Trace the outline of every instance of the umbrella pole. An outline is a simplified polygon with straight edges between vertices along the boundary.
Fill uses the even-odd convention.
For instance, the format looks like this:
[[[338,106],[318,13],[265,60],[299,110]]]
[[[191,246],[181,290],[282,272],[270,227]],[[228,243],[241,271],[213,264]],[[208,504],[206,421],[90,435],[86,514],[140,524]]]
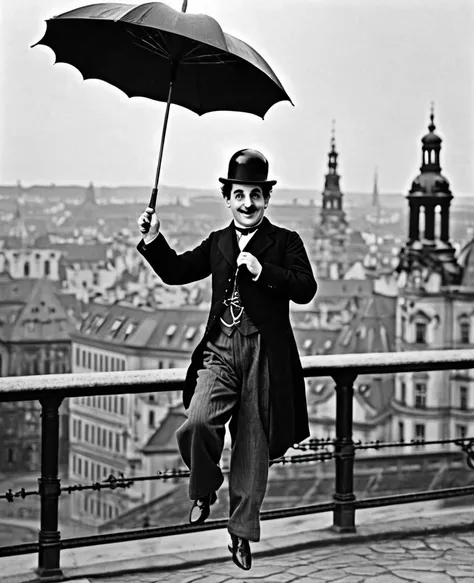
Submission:
[[[157,168],[156,173],[155,180],[150,199],[148,207],[155,209],[157,197],[158,189],[158,185],[160,174],[165,140],[168,122],[170,108],[171,102],[171,98],[173,86],[173,81],[170,81],[169,89],[165,113],[163,124],[162,134]]]

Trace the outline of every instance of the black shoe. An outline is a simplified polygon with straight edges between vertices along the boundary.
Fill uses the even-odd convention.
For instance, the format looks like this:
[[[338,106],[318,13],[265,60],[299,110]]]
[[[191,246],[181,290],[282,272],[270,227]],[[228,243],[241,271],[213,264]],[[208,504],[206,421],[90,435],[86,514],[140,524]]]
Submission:
[[[231,538],[232,544],[228,545],[229,550],[232,554],[232,558],[234,563],[240,568],[244,570],[250,570],[252,565],[252,559],[250,547],[248,540],[231,534]]]
[[[198,524],[202,523],[209,517],[210,513],[210,506],[216,502],[217,498],[216,492],[212,492],[212,493],[206,496],[194,500],[189,516],[189,522],[192,524]]]

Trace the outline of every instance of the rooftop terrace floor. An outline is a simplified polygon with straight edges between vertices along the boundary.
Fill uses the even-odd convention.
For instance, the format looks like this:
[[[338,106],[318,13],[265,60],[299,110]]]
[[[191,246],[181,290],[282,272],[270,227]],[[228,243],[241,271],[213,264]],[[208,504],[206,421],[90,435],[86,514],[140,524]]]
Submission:
[[[251,571],[242,571],[233,564],[227,549],[228,533],[220,530],[124,543],[113,544],[62,551],[62,565],[64,574],[71,583],[229,583],[255,581],[270,583],[310,582],[365,583],[417,582],[422,583],[474,583],[474,509],[438,509],[435,503],[416,503],[402,507],[382,508],[357,512],[358,533],[341,535],[329,529],[332,519],[330,513],[262,522],[262,542],[252,544],[253,564]],[[32,583],[35,579],[32,570],[37,562],[34,555],[0,559],[0,583]]]

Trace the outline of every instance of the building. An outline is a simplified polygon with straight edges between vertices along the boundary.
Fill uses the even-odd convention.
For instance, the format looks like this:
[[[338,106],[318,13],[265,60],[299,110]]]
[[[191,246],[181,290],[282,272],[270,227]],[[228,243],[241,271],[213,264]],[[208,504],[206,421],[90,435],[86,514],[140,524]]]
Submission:
[[[442,140],[435,132],[434,113],[432,109],[427,133],[422,139],[422,162],[419,175],[414,180],[407,196],[409,207],[409,229],[408,238],[400,253],[400,261],[397,269],[399,290],[396,320],[396,351],[414,350],[470,348],[474,345],[474,277],[474,240],[467,244],[457,256],[450,239],[450,205],[453,198],[449,182],[441,172],[440,155]],[[396,380],[396,391],[393,403],[393,434],[399,440],[443,440],[471,435],[474,431],[474,378],[470,370],[398,374]]]
[[[162,436],[169,426],[168,411],[181,403],[181,391],[139,395],[115,395],[104,397],[87,397],[70,399],[70,482],[92,482],[123,474],[127,477],[146,475],[153,470],[155,461],[150,456],[162,441]],[[95,302],[85,305],[80,328],[72,337],[73,372],[100,372],[187,367],[192,352],[203,334],[208,312],[198,309],[143,309],[119,304],[107,305]],[[77,492],[71,502],[72,518],[93,526],[106,522],[140,504],[146,503],[155,492],[155,487],[146,486],[144,482],[138,482],[131,488],[110,490]]]
[[[315,274],[318,279],[342,279],[352,264],[364,257],[366,246],[359,231],[352,230],[349,226],[343,204],[343,194],[340,187],[340,176],[338,172],[338,153],[336,149],[334,125],[333,126],[328,157],[328,171],[325,178],[319,222],[314,228],[312,242],[310,246],[310,258],[314,268]]]
[[[7,376],[38,375],[71,372],[71,334],[74,327],[55,284],[49,280],[33,279],[13,279],[6,274],[0,281],[0,375]],[[0,470],[17,472],[31,470],[39,470],[40,432],[40,406],[37,401],[25,401],[0,404],[0,427],[2,448],[0,450]],[[66,472],[68,456],[68,403],[66,399],[60,407],[60,463],[62,470]]]

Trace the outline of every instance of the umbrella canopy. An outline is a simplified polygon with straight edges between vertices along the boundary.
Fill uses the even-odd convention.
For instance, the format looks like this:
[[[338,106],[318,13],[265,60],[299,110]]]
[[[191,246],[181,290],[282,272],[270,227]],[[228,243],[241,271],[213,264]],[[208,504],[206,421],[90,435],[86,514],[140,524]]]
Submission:
[[[149,205],[153,210],[155,206],[170,104],[180,105],[200,115],[213,111],[237,111],[255,114],[263,118],[268,109],[277,102],[290,99],[274,72],[258,52],[242,41],[224,32],[216,20],[208,15],[180,13],[162,2],[152,2],[140,5],[133,5],[118,3],[102,3],[81,7],[59,15],[47,21],[47,29],[42,39],[34,45],[45,45],[55,51],[56,61],[71,64],[79,70],[85,79],[96,78],[109,83],[125,92],[129,97],[138,96],[167,102],[155,181]]]
[[[167,101],[170,81],[174,81],[171,102],[191,110],[200,115],[217,110],[239,111],[255,114],[263,118],[268,109],[277,102],[290,99],[274,72],[261,55],[246,43],[224,32],[216,20],[207,15],[179,12],[160,1],[135,6],[118,3],[89,5],[61,14],[47,21],[47,29],[42,39],[36,44],[48,46],[55,52],[56,61],[71,64],[79,70],[85,79],[94,78],[105,81],[120,89],[130,97],[140,96],[160,101]]]

